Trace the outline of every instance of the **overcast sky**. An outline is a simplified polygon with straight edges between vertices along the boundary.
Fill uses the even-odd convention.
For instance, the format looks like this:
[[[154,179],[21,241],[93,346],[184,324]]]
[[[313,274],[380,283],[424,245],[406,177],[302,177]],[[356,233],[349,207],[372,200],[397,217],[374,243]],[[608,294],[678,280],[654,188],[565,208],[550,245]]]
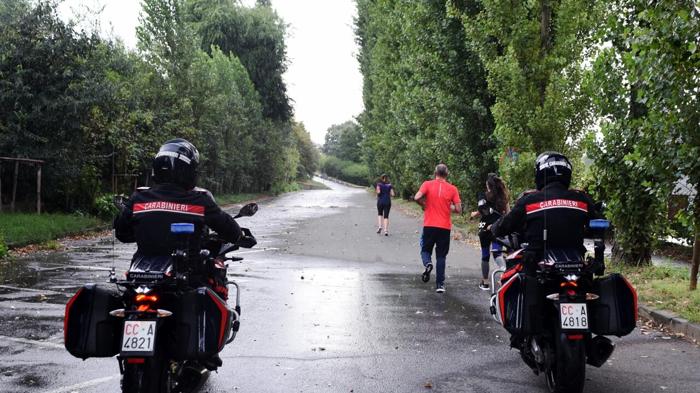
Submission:
[[[289,63],[285,78],[289,95],[293,102],[296,120],[303,122],[310,133],[314,142],[323,143],[326,129],[333,124],[338,124],[356,117],[362,110],[362,79],[356,57],[357,47],[354,41],[353,18],[356,12],[354,0],[272,0],[273,7],[288,25],[287,47]],[[84,23],[95,24],[83,16],[91,14],[85,10],[102,10],[99,22],[101,30],[107,35],[121,38],[129,48],[136,48],[135,30],[140,10],[140,0],[64,0],[60,7],[61,16],[88,20]],[[245,5],[255,4],[255,0],[242,0]]]

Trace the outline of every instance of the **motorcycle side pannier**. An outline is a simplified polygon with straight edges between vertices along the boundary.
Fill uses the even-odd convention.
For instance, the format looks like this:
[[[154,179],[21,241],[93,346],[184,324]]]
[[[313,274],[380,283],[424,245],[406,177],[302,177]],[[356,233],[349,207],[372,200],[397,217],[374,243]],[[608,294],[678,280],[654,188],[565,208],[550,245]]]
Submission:
[[[230,335],[234,316],[233,310],[212,290],[206,286],[186,292],[179,300],[180,304],[175,315],[176,322],[175,333],[175,344],[173,348],[173,355],[177,360],[194,359],[206,359],[221,351]]]
[[[109,315],[110,311],[124,307],[119,298],[105,289],[93,284],[86,284],[67,302],[64,318],[64,343],[66,348],[73,356],[83,359],[94,357],[112,357],[120,352],[121,320]]]
[[[496,295],[496,306],[498,315],[501,322],[506,330],[513,334],[537,334],[543,332],[543,296],[541,296],[541,290],[537,282],[536,278],[528,276],[522,273],[519,273],[514,275],[505,282],[498,291]]]
[[[622,275],[615,273],[603,278],[594,280],[594,293],[598,295],[599,299],[589,302],[590,306],[591,320],[591,331],[599,335],[614,335],[619,337],[624,336],[633,331],[636,326],[637,314],[637,296],[636,291],[632,286]]]

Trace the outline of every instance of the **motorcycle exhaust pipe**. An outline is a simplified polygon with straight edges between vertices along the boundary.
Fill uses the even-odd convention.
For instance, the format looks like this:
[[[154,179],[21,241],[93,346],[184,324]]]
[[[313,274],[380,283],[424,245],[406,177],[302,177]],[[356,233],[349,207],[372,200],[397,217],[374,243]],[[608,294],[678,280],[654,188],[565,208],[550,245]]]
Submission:
[[[599,335],[590,340],[587,347],[587,363],[595,367],[601,367],[613,353],[615,346],[610,339]]]

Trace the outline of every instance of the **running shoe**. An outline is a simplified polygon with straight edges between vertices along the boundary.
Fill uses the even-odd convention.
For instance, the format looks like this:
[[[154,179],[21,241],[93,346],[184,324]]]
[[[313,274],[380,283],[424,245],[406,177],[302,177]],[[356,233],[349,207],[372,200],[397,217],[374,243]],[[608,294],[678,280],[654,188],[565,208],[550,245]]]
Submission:
[[[378,234],[380,234],[382,229],[381,225],[380,228],[379,226],[376,232]]]
[[[445,284],[443,283],[439,283],[441,284],[437,284],[436,291],[436,293],[444,293],[445,291]]]
[[[434,264],[430,263],[425,266],[425,269],[422,275],[422,281],[427,283],[430,279],[430,274],[433,269],[433,265]]]
[[[490,289],[490,285],[481,281],[479,284],[479,288],[484,291],[488,291]]]

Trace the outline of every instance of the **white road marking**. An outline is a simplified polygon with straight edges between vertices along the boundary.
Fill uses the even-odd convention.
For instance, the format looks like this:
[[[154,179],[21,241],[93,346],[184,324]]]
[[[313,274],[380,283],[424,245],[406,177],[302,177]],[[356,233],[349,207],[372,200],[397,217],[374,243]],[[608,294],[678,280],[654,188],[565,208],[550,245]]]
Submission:
[[[43,341],[12,337],[4,336],[0,336],[0,340],[5,340],[25,344],[40,346],[49,348],[65,350],[64,345],[51,342]]]
[[[260,252],[277,250],[277,248],[267,248],[263,249],[259,249],[246,251],[238,252],[234,252],[234,255],[241,255],[245,254],[254,253]]]
[[[46,391],[43,393],[63,393],[78,392],[82,389],[107,382],[120,376],[120,374],[114,374],[114,375],[106,377],[99,378],[87,381],[77,384],[69,386],[59,388],[54,390]]]

